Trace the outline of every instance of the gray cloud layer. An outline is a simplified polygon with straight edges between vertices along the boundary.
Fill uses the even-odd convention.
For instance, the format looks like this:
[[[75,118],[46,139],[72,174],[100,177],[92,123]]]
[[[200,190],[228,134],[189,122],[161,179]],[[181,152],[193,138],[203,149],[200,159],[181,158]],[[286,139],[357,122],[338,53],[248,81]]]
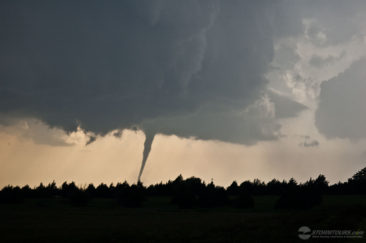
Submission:
[[[243,116],[236,112],[246,109],[260,97],[267,82],[263,76],[273,56],[273,21],[277,17],[271,9],[271,1],[256,3],[249,1],[193,1],[113,1],[106,3],[90,1],[67,1],[59,2],[39,1],[30,3],[26,1],[2,1],[1,9],[3,37],[0,41],[0,81],[0,112],[5,116],[36,117],[51,125],[73,130],[80,123],[83,128],[102,134],[116,128],[128,128],[136,125],[150,132],[173,132],[182,136],[194,136],[206,139],[217,139],[235,142],[244,142],[261,139],[273,138],[277,129],[272,120],[264,121],[268,128],[263,128],[252,114],[262,111],[251,111]],[[162,123],[151,125],[153,120],[162,120]]]
[[[203,139],[215,139],[232,142],[250,144],[260,140],[276,139],[280,130],[276,119],[294,116],[306,107],[273,93],[268,93],[269,102],[260,99],[265,93],[267,81],[264,77],[273,58],[273,39],[302,32],[301,18],[315,9],[327,9],[328,0],[318,8],[314,1],[310,8],[300,1],[294,4],[290,1],[201,1],[197,0],[177,1],[110,1],[106,2],[90,1],[1,1],[0,9],[2,36],[0,40],[0,113],[2,117],[35,117],[50,125],[73,131],[79,123],[85,129],[101,134],[120,128],[139,127],[148,133],[159,133],[174,134],[185,137],[192,136]],[[346,14],[353,9],[346,6]]]

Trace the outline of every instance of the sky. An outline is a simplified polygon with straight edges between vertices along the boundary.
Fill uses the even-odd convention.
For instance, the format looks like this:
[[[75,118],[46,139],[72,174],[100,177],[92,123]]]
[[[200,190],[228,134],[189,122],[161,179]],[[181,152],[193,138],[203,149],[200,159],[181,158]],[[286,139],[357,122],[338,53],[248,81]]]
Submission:
[[[7,0],[0,3],[0,146],[0,186],[34,184],[53,182],[74,181],[79,185],[124,182],[135,183],[139,177],[145,185],[171,180],[181,174],[185,177],[195,176],[222,186],[230,185],[232,181],[286,179],[295,178],[300,183],[323,173],[331,184],[346,180],[366,165],[366,70],[366,2],[359,0],[256,0],[203,0],[79,1],[33,1]]]

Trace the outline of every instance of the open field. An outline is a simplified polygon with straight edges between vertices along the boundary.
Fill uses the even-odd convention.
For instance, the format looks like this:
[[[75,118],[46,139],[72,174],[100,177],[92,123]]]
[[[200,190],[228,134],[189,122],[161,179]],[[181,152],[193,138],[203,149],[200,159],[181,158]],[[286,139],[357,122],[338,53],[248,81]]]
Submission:
[[[306,210],[275,210],[273,206],[278,196],[256,196],[254,209],[239,209],[222,207],[218,208],[194,209],[181,209],[169,203],[169,198],[161,197],[149,198],[141,208],[129,208],[121,207],[113,199],[94,199],[86,206],[81,207],[71,206],[67,200],[62,198],[50,199],[27,199],[24,203],[14,204],[0,204],[0,242],[79,242],[83,241],[94,242],[305,242],[298,238],[298,227],[305,225],[313,229],[366,230],[366,196],[353,195],[325,196],[322,205]],[[361,239],[331,239],[331,242],[363,242],[366,238]]]

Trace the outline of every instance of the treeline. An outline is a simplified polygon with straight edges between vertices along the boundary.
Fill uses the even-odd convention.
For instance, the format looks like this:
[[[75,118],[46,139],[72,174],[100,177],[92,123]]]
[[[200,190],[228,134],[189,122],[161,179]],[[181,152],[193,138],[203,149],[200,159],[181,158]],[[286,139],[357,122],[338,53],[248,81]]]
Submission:
[[[297,183],[294,179],[279,181],[274,179],[266,184],[258,179],[251,181],[245,181],[239,184],[234,181],[231,185],[226,188],[214,185],[214,182],[207,184],[200,179],[193,177],[185,179],[180,175],[174,180],[145,187],[141,183],[130,185],[126,182],[115,185],[111,185],[101,184],[96,187],[92,184],[86,187],[77,187],[74,182],[69,183],[65,182],[58,188],[55,182],[51,183],[46,186],[41,183],[38,187],[32,188],[28,186],[20,187],[6,186],[0,192],[0,203],[22,203],[25,199],[38,198],[61,198],[66,199],[72,204],[78,206],[85,206],[94,198],[107,198],[115,200],[119,205],[127,207],[140,207],[150,197],[158,196],[163,197],[169,197],[171,203],[183,208],[229,206],[234,207],[245,208],[254,206],[253,195],[279,195],[275,208],[308,208],[320,204],[324,194],[366,194],[366,168],[364,168],[346,182],[329,185],[324,175],[320,175],[315,179],[311,179],[303,183]]]

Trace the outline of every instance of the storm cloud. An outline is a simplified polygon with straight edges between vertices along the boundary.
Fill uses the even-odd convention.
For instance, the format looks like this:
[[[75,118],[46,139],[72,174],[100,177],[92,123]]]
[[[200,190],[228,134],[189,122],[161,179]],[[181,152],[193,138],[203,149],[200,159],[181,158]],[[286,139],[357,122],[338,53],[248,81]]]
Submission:
[[[75,130],[77,126],[97,134],[104,134],[114,129],[137,128],[154,133],[172,133],[185,137],[191,136],[204,139],[215,139],[238,143],[252,143],[259,140],[274,139],[279,127],[265,105],[259,103],[264,95],[267,82],[264,75],[273,57],[273,38],[275,29],[273,23],[279,20],[281,9],[273,11],[272,7],[280,2],[264,1],[192,1],[110,1],[103,3],[96,1],[66,1],[60,2],[38,1],[32,3],[25,1],[3,1],[1,9],[3,37],[0,42],[0,81],[0,111],[2,116],[38,118],[51,126],[59,127],[68,131]]]
[[[341,43],[348,34],[338,30],[334,24],[334,15],[323,11],[330,7],[331,1],[310,1],[308,5],[300,1],[201,1],[197,0],[181,1],[162,1],[110,1],[102,3],[97,1],[66,1],[60,2],[38,1],[2,1],[0,27],[3,33],[0,43],[0,111],[1,117],[22,118],[36,118],[51,126],[73,131],[79,126],[96,134],[103,134],[116,129],[140,129],[150,134],[162,133],[202,139],[215,139],[235,143],[252,144],[258,141],[276,139],[280,130],[278,119],[295,116],[306,107],[279,94],[268,91],[265,75],[271,67],[274,53],[273,47],[275,39],[298,35],[304,31],[303,19],[308,18],[306,34],[320,45]],[[362,28],[362,23],[357,21],[357,14],[348,22],[346,17],[362,8],[362,1],[356,1],[351,5],[339,1],[333,9],[342,23],[352,35]],[[324,96],[318,113],[327,114],[323,110],[328,98]],[[318,115],[318,126],[325,131],[323,119]],[[313,58],[312,65],[319,65],[323,60]]]

